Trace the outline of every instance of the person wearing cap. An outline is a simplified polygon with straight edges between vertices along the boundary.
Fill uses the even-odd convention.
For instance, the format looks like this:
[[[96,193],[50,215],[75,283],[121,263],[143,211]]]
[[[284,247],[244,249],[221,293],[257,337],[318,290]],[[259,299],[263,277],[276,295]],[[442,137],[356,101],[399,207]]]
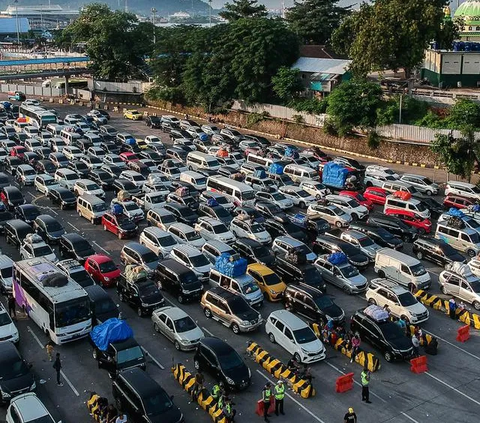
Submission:
[[[275,404],[275,413],[278,417],[280,411],[280,414],[284,415],[284,404],[285,390],[285,386],[282,380],[279,380],[275,386],[274,388]]]
[[[269,421],[268,417],[271,417],[268,415],[268,411],[270,404],[271,398],[272,396],[271,383],[268,382],[265,386],[262,391],[262,399],[264,408],[263,412],[264,420],[268,423],[269,423]]]
[[[355,413],[353,408],[350,407],[344,417],[344,423],[357,423],[357,417]]]

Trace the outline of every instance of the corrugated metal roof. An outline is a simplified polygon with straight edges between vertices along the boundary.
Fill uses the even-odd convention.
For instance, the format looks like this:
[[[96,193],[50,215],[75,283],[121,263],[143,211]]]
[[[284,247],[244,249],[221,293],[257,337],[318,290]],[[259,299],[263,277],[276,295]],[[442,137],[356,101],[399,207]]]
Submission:
[[[0,34],[13,34],[17,32],[17,18],[0,18]],[[26,33],[31,29],[27,18],[18,18],[18,33]]]
[[[312,57],[300,57],[292,66],[292,68],[298,68],[301,72],[333,74],[342,75],[346,72],[348,67],[351,62],[350,60],[336,59],[310,58]]]

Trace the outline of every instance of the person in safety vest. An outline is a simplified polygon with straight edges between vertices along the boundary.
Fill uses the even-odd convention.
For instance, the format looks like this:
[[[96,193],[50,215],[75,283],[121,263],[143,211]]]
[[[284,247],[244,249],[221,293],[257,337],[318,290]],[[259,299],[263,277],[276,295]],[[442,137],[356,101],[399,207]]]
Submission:
[[[362,401],[364,401],[367,403],[372,403],[369,399],[369,392],[370,372],[367,366],[366,365],[361,373],[362,396]]]
[[[224,386],[223,382],[218,382],[220,383],[215,384],[212,389],[211,396],[214,398],[217,402],[224,393]]]
[[[264,419],[267,423],[269,423],[270,419],[269,421],[268,416],[269,418],[268,411],[272,395],[271,383],[267,383],[263,389],[262,392],[262,398],[264,409],[263,413]]]
[[[236,413],[236,409],[233,409],[231,400],[229,397],[225,397],[225,403],[222,409],[224,415],[227,421],[227,423],[231,423],[234,422],[234,418]]]
[[[276,385],[274,389],[275,403],[275,413],[278,417],[280,411],[280,414],[284,415],[284,404],[285,390],[285,386],[282,380],[279,380]]]

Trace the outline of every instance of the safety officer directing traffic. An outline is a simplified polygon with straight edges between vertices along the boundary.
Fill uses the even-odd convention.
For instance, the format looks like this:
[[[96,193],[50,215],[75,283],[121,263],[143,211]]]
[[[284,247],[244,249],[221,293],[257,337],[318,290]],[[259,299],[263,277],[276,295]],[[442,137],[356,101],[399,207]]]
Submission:
[[[369,399],[369,392],[370,372],[367,366],[366,365],[361,373],[362,396],[362,401],[364,401],[367,403],[372,403]]]
[[[282,380],[279,380],[274,388],[275,404],[275,413],[278,417],[280,411],[280,414],[284,415],[284,406],[285,388],[284,384]]]
[[[271,384],[268,382],[265,386],[262,391],[262,399],[264,408],[263,412],[264,420],[268,423],[271,421],[267,418],[269,417],[268,412],[269,407],[271,398],[272,396]]]

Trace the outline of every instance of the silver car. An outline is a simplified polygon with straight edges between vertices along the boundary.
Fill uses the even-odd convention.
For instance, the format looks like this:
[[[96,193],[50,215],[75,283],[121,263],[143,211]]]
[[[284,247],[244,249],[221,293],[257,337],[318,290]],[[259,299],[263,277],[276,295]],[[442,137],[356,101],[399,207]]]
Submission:
[[[196,324],[192,318],[180,308],[172,306],[167,306],[154,310],[151,317],[154,329],[158,333],[160,333],[173,343],[175,347],[178,351],[187,351],[194,350],[201,339],[205,336],[203,332]]]
[[[369,237],[365,234],[361,232],[354,230],[346,230],[340,234],[340,239],[353,245],[357,247],[368,257],[371,262],[375,262],[376,252],[382,248],[382,247],[377,244]]]
[[[446,295],[450,295],[472,304],[475,310],[480,310],[480,280],[476,275],[472,274],[470,268],[465,265],[459,265],[457,271],[447,270],[442,271],[439,276],[439,284],[442,292]]]
[[[428,178],[424,176],[412,174],[403,174],[400,180],[408,183],[414,186],[419,192],[424,193],[430,196],[433,195],[437,195],[439,192],[439,185],[435,183]]]

